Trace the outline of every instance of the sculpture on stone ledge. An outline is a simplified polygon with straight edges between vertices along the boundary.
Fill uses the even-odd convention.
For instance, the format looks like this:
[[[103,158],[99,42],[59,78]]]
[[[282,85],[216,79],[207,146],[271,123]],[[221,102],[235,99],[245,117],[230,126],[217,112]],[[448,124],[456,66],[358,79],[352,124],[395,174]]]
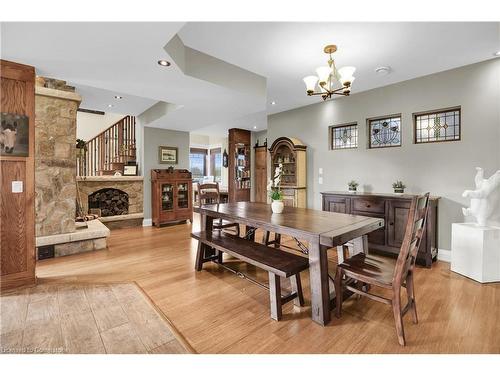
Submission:
[[[476,166],[476,172],[475,180],[476,190],[465,190],[462,197],[471,198],[470,207],[462,209],[464,216],[471,216],[475,218],[478,225],[482,227],[487,226],[500,226],[500,169],[498,171],[487,179],[484,178],[484,172],[482,168]]]

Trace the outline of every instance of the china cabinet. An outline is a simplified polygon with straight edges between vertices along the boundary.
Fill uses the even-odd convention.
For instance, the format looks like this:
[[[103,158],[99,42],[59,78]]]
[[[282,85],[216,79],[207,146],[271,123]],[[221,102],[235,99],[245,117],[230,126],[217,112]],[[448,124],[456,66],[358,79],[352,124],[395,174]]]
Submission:
[[[193,216],[192,203],[192,178],[191,174],[188,170],[180,169],[153,169],[151,172],[152,194],[152,217],[153,225],[158,227],[163,224],[171,223],[186,220],[192,221]]]
[[[290,206],[302,208],[306,208],[307,204],[307,191],[306,187],[307,183],[306,162],[306,146],[300,141],[294,138],[280,137],[274,141],[269,150],[271,155],[271,174],[274,174],[276,168],[282,165],[282,173],[281,186],[283,194],[283,200],[286,206]]]

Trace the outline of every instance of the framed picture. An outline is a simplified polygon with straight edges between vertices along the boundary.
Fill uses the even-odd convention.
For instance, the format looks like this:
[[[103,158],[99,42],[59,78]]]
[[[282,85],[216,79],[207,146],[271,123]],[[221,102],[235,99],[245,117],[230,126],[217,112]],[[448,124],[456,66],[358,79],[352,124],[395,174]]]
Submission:
[[[2,112],[1,115],[0,140],[0,155],[5,156],[18,156],[25,157],[29,156],[29,119],[27,116]]]
[[[159,163],[164,164],[178,164],[178,148],[176,147],[163,146],[159,146]]]
[[[123,176],[136,176],[137,174],[138,167],[136,163],[135,165],[124,165],[123,170]]]

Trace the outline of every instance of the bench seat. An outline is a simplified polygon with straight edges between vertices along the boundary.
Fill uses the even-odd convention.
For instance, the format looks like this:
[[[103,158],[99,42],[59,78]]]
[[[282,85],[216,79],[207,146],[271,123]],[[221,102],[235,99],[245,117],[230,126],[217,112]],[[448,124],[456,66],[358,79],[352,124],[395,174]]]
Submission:
[[[200,232],[191,234],[192,237],[220,251],[224,252],[255,266],[275,274],[279,276],[287,278],[300,272],[308,268],[308,259],[304,257],[273,248],[229,234],[218,231],[216,232]]]
[[[304,301],[300,278],[300,272],[308,268],[309,264],[307,258],[280,250],[233,235],[219,231],[209,232],[201,231],[203,232],[192,233],[191,237],[199,241],[195,269],[201,271],[204,262],[213,261],[222,265],[222,253],[226,253],[247,263],[251,264],[268,272],[269,278],[269,289],[270,295],[271,317],[276,320],[280,320],[282,316],[282,305],[293,300],[296,306],[304,306]],[[290,278],[292,289],[292,293],[287,296],[281,296],[281,284],[280,277]],[[206,256],[205,249],[212,254],[214,248],[217,254]]]

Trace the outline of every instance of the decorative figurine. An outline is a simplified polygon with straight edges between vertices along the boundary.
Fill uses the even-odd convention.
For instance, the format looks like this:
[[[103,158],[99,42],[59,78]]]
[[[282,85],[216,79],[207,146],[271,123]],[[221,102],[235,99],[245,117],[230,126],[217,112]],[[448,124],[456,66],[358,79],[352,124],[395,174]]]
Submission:
[[[482,168],[476,167],[477,172],[475,178],[476,190],[465,190],[462,196],[471,199],[470,207],[462,209],[464,216],[471,216],[475,218],[478,225],[482,227],[487,226],[500,226],[500,169],[498,171],[487,179],[484,178],[484,172]]]

